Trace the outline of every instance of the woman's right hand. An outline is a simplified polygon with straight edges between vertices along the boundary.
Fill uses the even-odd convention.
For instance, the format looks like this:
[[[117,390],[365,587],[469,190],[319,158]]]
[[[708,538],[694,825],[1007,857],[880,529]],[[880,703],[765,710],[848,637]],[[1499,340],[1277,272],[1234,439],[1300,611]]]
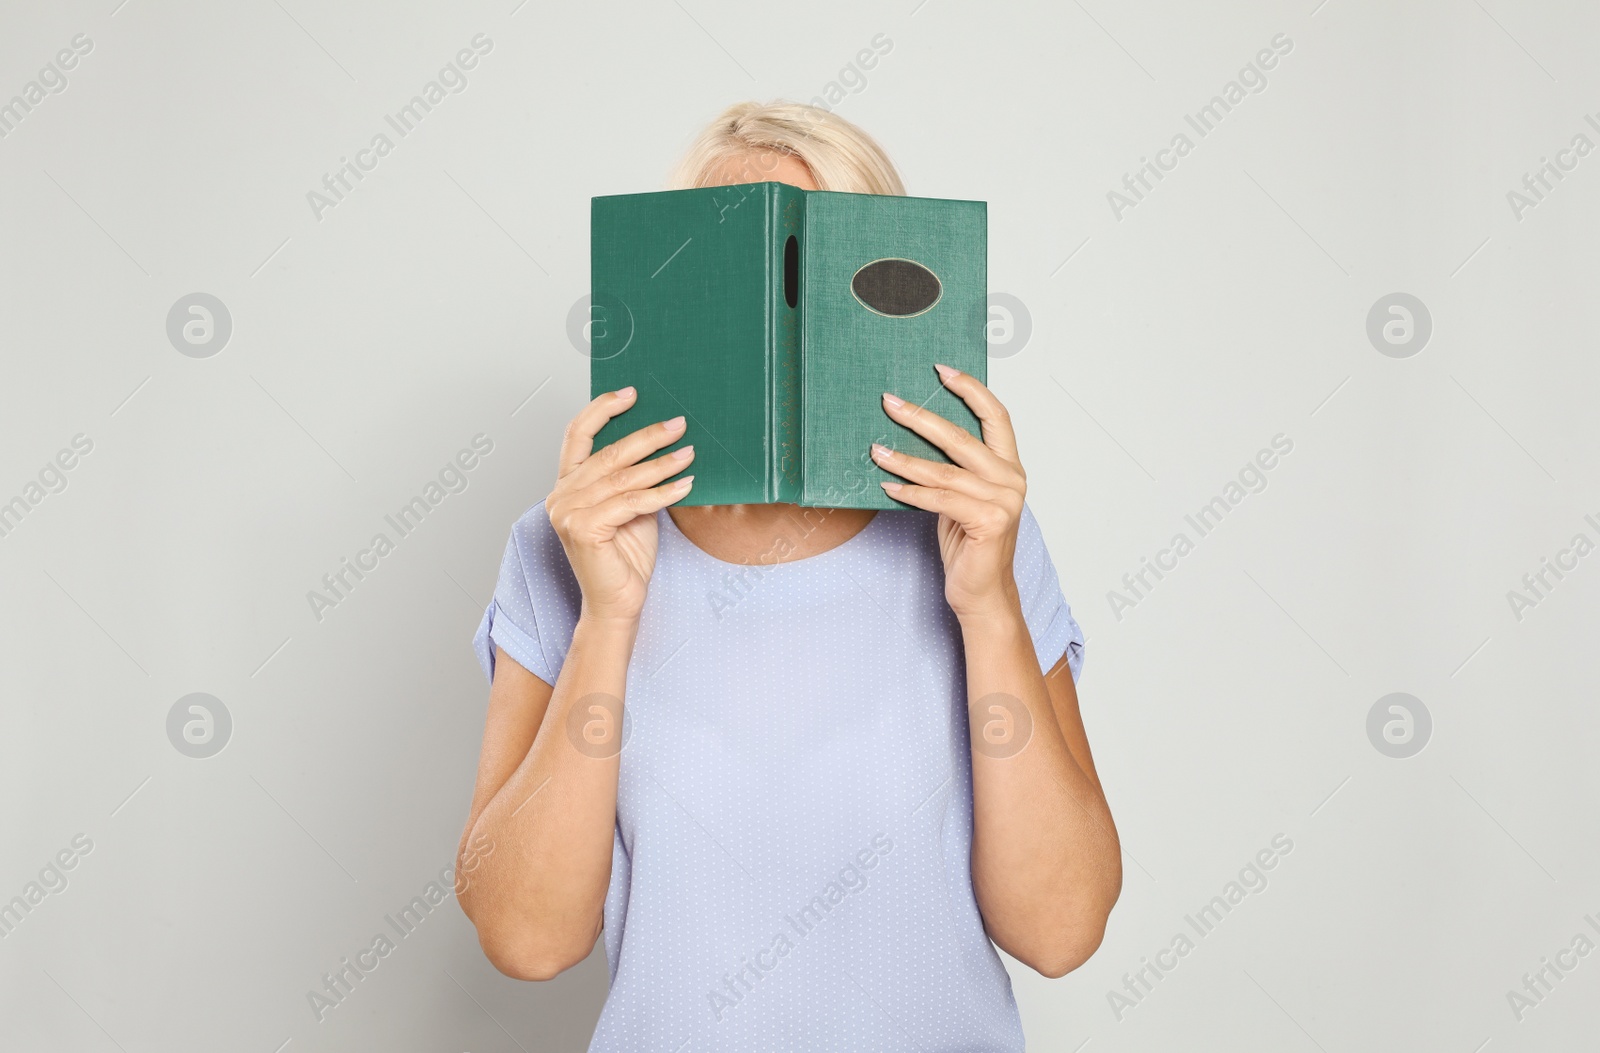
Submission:
[[[678,440],[686,427],[682,416],[640,428],[594,453],[592,440],[608,420],[634,405],[636,390],[631,386],[598,396],[571,421],[563,438],[557,484],[545,502],[549,519],[564,548],[582,592],[583,615],[611,620],[637,620],[642,609],[658,552],[659,540],[655,512],[688,494],[692,475],[666,485],[657,485],[692,462],[692,445],[641,463],[641,458]]]

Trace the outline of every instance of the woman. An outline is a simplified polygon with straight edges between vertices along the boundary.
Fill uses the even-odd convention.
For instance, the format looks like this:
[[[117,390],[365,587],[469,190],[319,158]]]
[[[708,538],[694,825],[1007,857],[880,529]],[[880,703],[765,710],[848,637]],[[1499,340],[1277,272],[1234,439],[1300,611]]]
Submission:
[[[461,902],[489,959],[508,976],[544,981],[586,958],[603,929],[612,982],[591,1050],[1022,1050],[1019,1016],[995,945],[1045,975],[1059,978],[1093,954],[1120,889],[1120,849],[1080,720],[1075,687],[1084,645],[1031,512],[1009,416],[994,395],[972,376],[940,366],[940,380],[981,419],[982,440],[889,391],[881,408],[894,427],[918,433],[951,456],[947,466],[876,446],[862,454],[903,481],[882,484],[905,510],[804,509],[786,504],[670,508],[693,482],[658,483],[692,465],[693,448],[651,458],[683,435],[685,418],[648,422],[600,451],[591,442],[603,423],[633,405],[633,387],[598,396],[566,428],[555,489],[516,522],[475,646],[492,686],[481,763],[463,846]],[[778,180],[808,189],[903,195],[896,171],[873,139],[833,114],[804,105],[744,103],[718,117],[689,152],[671,183],[678,188]]]

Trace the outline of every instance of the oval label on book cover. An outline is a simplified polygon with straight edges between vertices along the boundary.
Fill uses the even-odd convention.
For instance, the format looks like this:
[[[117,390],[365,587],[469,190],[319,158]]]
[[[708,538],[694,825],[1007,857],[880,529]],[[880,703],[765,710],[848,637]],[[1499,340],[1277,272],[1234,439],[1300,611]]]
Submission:
[[[937,304],[942,294],[942,286],[938,277],[922,264],[904,258],[885,258],[873,261],[858,269],[851,280],[851,291],[859,303],[876,313],[891,317],[911,317],[924,313]]]

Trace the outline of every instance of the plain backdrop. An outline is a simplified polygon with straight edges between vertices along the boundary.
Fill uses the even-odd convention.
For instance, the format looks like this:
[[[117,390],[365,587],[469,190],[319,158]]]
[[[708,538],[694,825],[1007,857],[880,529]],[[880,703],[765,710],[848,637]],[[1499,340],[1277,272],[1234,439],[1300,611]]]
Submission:
[[[1032,1050],[1536,1051],[1579,1048],[1600,1021],[1600,926],[1595,638],[1600,584],[1595,283],[1600,191],[1600,8],[1497,0],[768,4],[711,0],[616,2],[13,1],[0,5],[1,105],[0,198],[0,503],[16,500],[0,541],[0,902],[23,899],[0,924],[0,1044],[10,1051],[581,1051],[607,992],[603,951],[549,984],[498,975],[451,900],[402,939],[386,921],[450,865],[470,796],[487,689],[470,649],[512,521],[550,490],[562,426],[588,398],[581,330],[591,195],[655,189],[696,130],[732,101],[823,98],[882,140],[914,194],[989,202],[993,388],[1015,415],[1034,508],[1088,643],[1079,694],[1126,853],[1124,890],[1099,953],[1059,981],[1008,961]],[[478,436],[493,449],[333,607],[307,599]],[[382,932],[395,949],[320,1020],[307,995]],[[477,38],[477,62],[402,136],[388,123]],[[393,146],[341,200],[307,197],[383,132]],[[1230,894],[1229,911],[1203,936],[1187,919]],[[1210,530],[1187,519],[1220,497]],[[1265,887],[1245,868],[1270,849]]]

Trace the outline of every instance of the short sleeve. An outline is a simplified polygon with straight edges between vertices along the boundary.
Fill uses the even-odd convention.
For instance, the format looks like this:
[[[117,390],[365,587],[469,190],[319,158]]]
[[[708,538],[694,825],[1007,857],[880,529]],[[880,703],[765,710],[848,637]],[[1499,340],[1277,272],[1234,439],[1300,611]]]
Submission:
[[[1042,672],[1048,673],[1065,653],[1074,681],[1078,680],[1083,662],[1084,638],[1060,587],[1055,567],[1045,544],[1040,527],[1030,508],[1025,503],[1020,521],[1014,563],[1014,575],[1019,591],[1024,617],[1034,644]]]
[[[487,679],[492,683],[496,646],[537,677],[553,686],[570,645],[581,607],[581,591],[562,546],[549,521],[544,502],[540,501],[515,521],[504,553],[496,589],[473,639],[474,651]]]

